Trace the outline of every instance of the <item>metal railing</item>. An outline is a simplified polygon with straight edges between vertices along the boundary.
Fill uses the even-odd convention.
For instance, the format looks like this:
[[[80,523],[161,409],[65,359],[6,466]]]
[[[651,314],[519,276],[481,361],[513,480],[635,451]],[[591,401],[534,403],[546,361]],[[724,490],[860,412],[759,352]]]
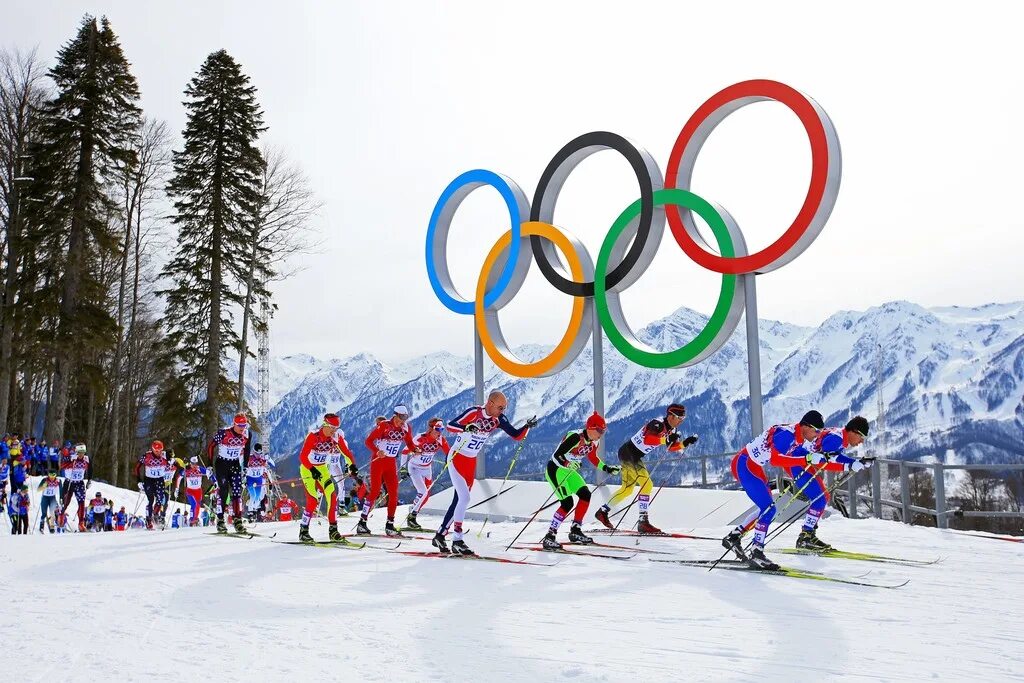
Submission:
[[[945,472],[953,470],[1006,472],[1013,471],[1024,471],[1024,464],[997,464],[951,465],[879,458],[868,472],[870,477],[851,476],[844,490],[836,492],[837,497],[845,498],[850,517],[859,518],[858,503],[863,502],[868,504],[872,516],[882,518],[883,507],[901,510],[902,522],[913,525],[913,514],[917,513],[934,517],[937,528],[948,529],[950,517],[1024,518],[1024,512],[985,510],[965,510],[948,507],[945,482]],[[935,509],[912,504],[911,473],[913,469],[931,470],[934,489]],[[894,466],[898,468],[899,500],[884,499],[882,491],[883,468]],[[866,478],[869,478],[869,494],[859,493]],[[886,475],[886,484],[890,478]]]

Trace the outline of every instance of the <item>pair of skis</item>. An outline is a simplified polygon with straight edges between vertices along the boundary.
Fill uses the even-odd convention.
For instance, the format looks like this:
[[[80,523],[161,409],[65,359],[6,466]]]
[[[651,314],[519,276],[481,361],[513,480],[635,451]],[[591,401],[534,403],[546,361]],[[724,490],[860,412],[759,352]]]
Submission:
[[[900,583],[892,584],[878,583],[860,580],[860,577],[846,578],[818,572],[787,567],[781,567],[776,570],[767,570],[751,566],[748,562],[735,559],[725,559],[717,561],[717,567],[728,570],[752,572],[765,575],[782,576],[793,578],[887,589],[894,589],[902,587],[909,583],[909,579]],[[712,566],[716,560],[694,560],[650,558],[654,562],[664,562],[696,567],[705,568]]]

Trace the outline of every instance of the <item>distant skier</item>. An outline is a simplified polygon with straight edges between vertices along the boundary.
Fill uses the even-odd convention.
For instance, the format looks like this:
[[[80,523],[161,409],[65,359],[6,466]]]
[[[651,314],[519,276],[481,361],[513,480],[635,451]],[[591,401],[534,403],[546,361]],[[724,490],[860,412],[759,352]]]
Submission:
[[[154,521],[161,519],[165,504],[164,474],[168,465],[162,441],[156,440],[151,443],[151,448],[140,457],[134,468],[139,490],[145,494],[147,501],[146,528],[151,530],[154,526]]]
[[[489,395],[485,405],[470,407],[447,425],[449,431],[458,434],[449,457],[448,472],[454,487],[454,496],[441,524],[432,540],[433,546],[444,552],[449,552],[444,536],[451,526],[453,531],[452,553],[470,555],[474,554],[463,541],[463,524],[470,499],[470,493],[474,482],[477,457],[488,440],[499,429],[517,441],[524,439],[531,428],[535,427],[538,421],[536,416],[529,418],[521,428],[514,427],[504,413],[508,400],[502,392],[494,391]]]
[[[89,501],[89,510],[92,516],[93,522],[92,527],[92,531],[97,532],[103,531],[108,507],[107,501],[102,496],[100,492],[96,492],[95,497]]]
[[[346,440],[344,431],[339,428],[334,435],[339,449],[329,455],[327,463],[328,469],[334,483],[338,500],[336,513],[340,516],[349,516],[349,511],[343,499],[348,497],[344,495],[345,489],[345,479],[349,476],[354,477],[358,475],[358,468],[355,462],[354,455]]]
[[[208,468],[199,465],[199,459],[194,456],[190,458],[189,464],[182,473],[181,478],[185,483],[185,497],[190,509],[189,519],[191,526],[197,526],[197,521],[203,498],[203,489],[202,484],[204,476],[208,476]]]
[[[128,519],[128,516],[124,506],[122,506],[119,511],[114,514],[114,527],[116,531],[125,531]]]
[[[176,509],[172,515],[172,519],[171,528],[176,529],[182,528],[182,523],[180,511]]]
[[[340,453],[340,448],[335,435],[340,426],[340,419],[335,413],[326,413],[320,428],[309,433],[302,446],[299,455],[299,474],[306,493],[306,502],[299,528],[299,540],[305,542],[314,542],[308,530],[310,521],[319,504],[320,494],[327,500],[328,532],[329,541],[340,541],[344,539],[337,530],[337,500],[338,492],[327,465],[329,459]]]
[[[406,527],[415,530],[423,530],[417,521],[417,514],[427,502],[433,479],[433,462],[438,451],[442,452],[446,459],[450,452],[450,446],[443,435],[444,426],[441,418],[436,417],[429,420],[426,431],[413,439],[422,452],[414,455],[408,448],[403,451],[402,468],[409,476],[417,492],[406,519]]]
[[[814,442],[824,426],[823,418],[817,410],[810,410],[795,424],[783,424],[771,426],[749,443],[734,456],[731,467],[733,475],[758,509],[750,513],[723,541],[723,546],[735,553],[737,557],[750,563],[752,567],[767,570],[776,570],[780,567],[765,556],[764,548],[767,531],[776,513],[776,508],[764,469],[768,464],[785,468],[802,468],[823,463],[826,456],[812,451]],[[747,555],[742,548],[742,535],[752,523],[755,530],[752,551]]]
[[[641,534],[657,534],[663,532],[649,521],[649,506],[653,483],[643,458],[656,448],[665,445],[669,453],[677,453],[697,442],[698,438],[695,434],[684,438],[676,431],[687,415],[685,405],[673,403],[666,408],[666,417],[651,420],[617,449],[621,471],[621,486],[595,514],[595,518],[607,528],[614,528],[609,519],[610,508],[624,501],[632,494],[635,486],[639,485],[640,491],[636,499],[639,504],[639,519],[637,529]]]
[[[387,488],[387,520],[385,526],[385,533],[390,536],[400,534],[393,523],[398,502],[398,474],[397,459],[405,447],[415,454],[421,453],[421,449],[413,442],[411,429],[408,423],[410,413],[406,406],[398,405],[393,410],[392,419],[378,423],[364,441],[370,452],[370,491],[363,505],[360,520],[357,525],[357,534],[367,535],[371,533],[367,523],[367,519],[381,492],[382,486]]]
[[[55,514],[60,511],[58,500],[60,489],[60,482],[55,472],[51,472],[47,476],[42,478],[38,487],[41,492],[40,505],[40,516],[39,531],[42,533],[52,507]]]
[[[248,497],[247,508],[249,522],[256,522],[265,491],[264,481],[268,465],[268,461],[263,452],[263,447],[262,443],[256,443],[253,448],[245,468],[245,480]]]
[[[231,427],[221,428],[210,441],[207,448],[208,457],[214,468],[219,491],[221,506],[218,510],[217,532],[227,532],[227,527],[224,518],[224,511],[230,493],[233,512],[233,521],[236,532],[245,533],[245,528],[242,518],[241,502],[242,494],[242,471],[250,456],[251,442],[248,432],[248,419],[242,412],[234,416]]]
[[[544,548],[550,550],[560,549],[561,545],[557,540],[558,529],[575,504],[572,496],[579,497],[569,535],[570,543],[590,544],[594,540],[582,532],[581,524],[590,505],[591,493],[579,470],[585,458],[596,467],[610,474],[618,473],[620,467],[605,464],[598,455],[599,442],[607,428],[606,420],[596,411],[587,419],[584,429],[569,432],[554,452],[546,467],[546,480],[553,489],[561,505],[553,515],[549,529],[542,542]]]
[[[29,489],[28,485],[22,484],[17,500],[17,523],[16,528],[19,530],[12,532],[26,535],[29,533],[29,516],[30,502]]]
[[[76,498],[78,505],[78,532],[86,531],[85,516],[85,505],[86,491],[91,481],[91,468],[85,444],[77,444],[74,448],[74,455],[66,453],[61,465],[65,479],[70,483],[61,505],[62,509],[67,510],[72,494]]]
[[[290,497],[286,496],[284,498],[280,499],[274,508],[278,521],[292,521],[294,512],[296,510],[297,504]]]

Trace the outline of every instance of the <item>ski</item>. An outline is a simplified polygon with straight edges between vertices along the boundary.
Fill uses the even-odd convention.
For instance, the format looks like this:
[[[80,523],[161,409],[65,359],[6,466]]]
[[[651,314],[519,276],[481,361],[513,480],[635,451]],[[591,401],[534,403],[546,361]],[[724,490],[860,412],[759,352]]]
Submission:
[[[407,540],[431,540],[434,535],[416,534],[416,533],[405,535],[393,536],[389,536],[385,534],[364,534],[348,533],[341,536],[344,538],[375,538],[392,539],[399,538]]]
[[[477,560],[526,565],[542,566],[549,567],[554,566],[558,563],[547,563],[530,561],[525,557],[520,559],[504,558],[482,555],[464,555],[448,553],[443,553],[436,551],[425,551],[399,550],[395,553],[415,557],[427,557],[451,559],[464,560]]]
[[[312,547],[331,548],[341,549],[360,550],[367,546],[365,543],[361,544],[336,542],[327,541],[325,542],[311,541],[270,541],[274,543],[292,545],[308,546]]]
[[[642,548],[638,546],[628,547],[614,544],[602,543],[596,541],[585,545],[591,545],[597,547],[612,549],[616,549],[628,552],[655,554],[668,555],[676,554],[672,551],[666,551]],[[579,544],[569,543],[574,546],[584,544]]]
[[[216,532],[204,534],[209,536],[224,537],[232,537],[247,538],[262,537],[261,535],[249,532],[242,533],[231,531],[233,532]]]
[[[963,532],[952,530],[951,533],[972,538],[978,538],[1011,542],[1020,543],[1024,542],[1024,537],[1011,537],[995,535],[987,535],[975,533]]]
[[[655,538],[669,538],[682,539],[705,540],[721,541],[721,538],[700,536],[681,533],[666,532],[656,533],[643,533],[633,530],[621,530],[615,531],[605,528],[586,529],[586,534],[602,534],[634,537]]]
[[[502,489],[497,493],[490,496],[468,507],[467,511],[484,504],[510,490],[514,488],[517,484],[512,485]]]
[[[815,551],[807,549],[785,548],[774,550],[778,553],[789,554],[864,561],[886,563],[907,566],[928,566],[941,562],[941,557],[934,560],[917,560],[892,557],[874,554],[836,550]]]
[[[901,588],[909,583],[909,579],[901,583],[895,584],[883,584],[844,578],[818,572],[782,567],[778,570],[767,570],[751,567],[748,563],[737,560],[722,560],[717,562],[716,567],[728,570],[753,572],[761,574],[820,581],[888,589]],[[651,562],[666,562],[688,566],[704,568],[715,564],[715,560],[676,560],[652,558]]]
[[[617,560],[630,560],[638,554],[627,550],[629,554],[619,555],[597,552],[595,553],[584,551],[580,549],[563,547],[557,550],[553,550],[540,547],[535,547],[531,545],[514,545],[512,549],[542,552],[548,552],[581,556],[603,558]]]

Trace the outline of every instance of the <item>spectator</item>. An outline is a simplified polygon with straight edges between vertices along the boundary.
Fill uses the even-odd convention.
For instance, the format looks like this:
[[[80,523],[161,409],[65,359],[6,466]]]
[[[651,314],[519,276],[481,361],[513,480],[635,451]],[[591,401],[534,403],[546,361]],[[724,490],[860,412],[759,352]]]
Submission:
[[[205,527],[209,526],[210,516],[209,510],[205,507],[201,511],[202,526]]]
[[[60,449],[56,441],[52,445],[47,448],[48,460],[48,467],[50,471],[58,471],[59,464]]]
[[[6,458],[6,457],[0,454],[0,509],[6,503],[8,479],[10,475],[10,467]]]
[[[8,499],[7,507],[7,511],[10,521],[12,534],[18,534],[20,529],[19,515],[20,491],[16,489],[13,490]]]
[[[19,460],[12,460],[10,476],[11,488],[12,492],[20,490],[23,485],[25,485],[28,476],[24,464]]]
[[[113,501],[107,498],[106,503],[106,510],[104,518],[104,531],[113,531],[113,518],[114,514],[113,505]]]
[[[67,514],[62,510],[58,507],[56,518],[56,533],[65,533],[67,530]]]
[[[172,521],[171,528],[176,529],[181,528],[181,518],[180,511],[176,509],[172,516]]]
[[[127,523],[127,514],[123,505],[117,513],[115,513],[113,520],[115,530],[120,531],[125,531]]]

